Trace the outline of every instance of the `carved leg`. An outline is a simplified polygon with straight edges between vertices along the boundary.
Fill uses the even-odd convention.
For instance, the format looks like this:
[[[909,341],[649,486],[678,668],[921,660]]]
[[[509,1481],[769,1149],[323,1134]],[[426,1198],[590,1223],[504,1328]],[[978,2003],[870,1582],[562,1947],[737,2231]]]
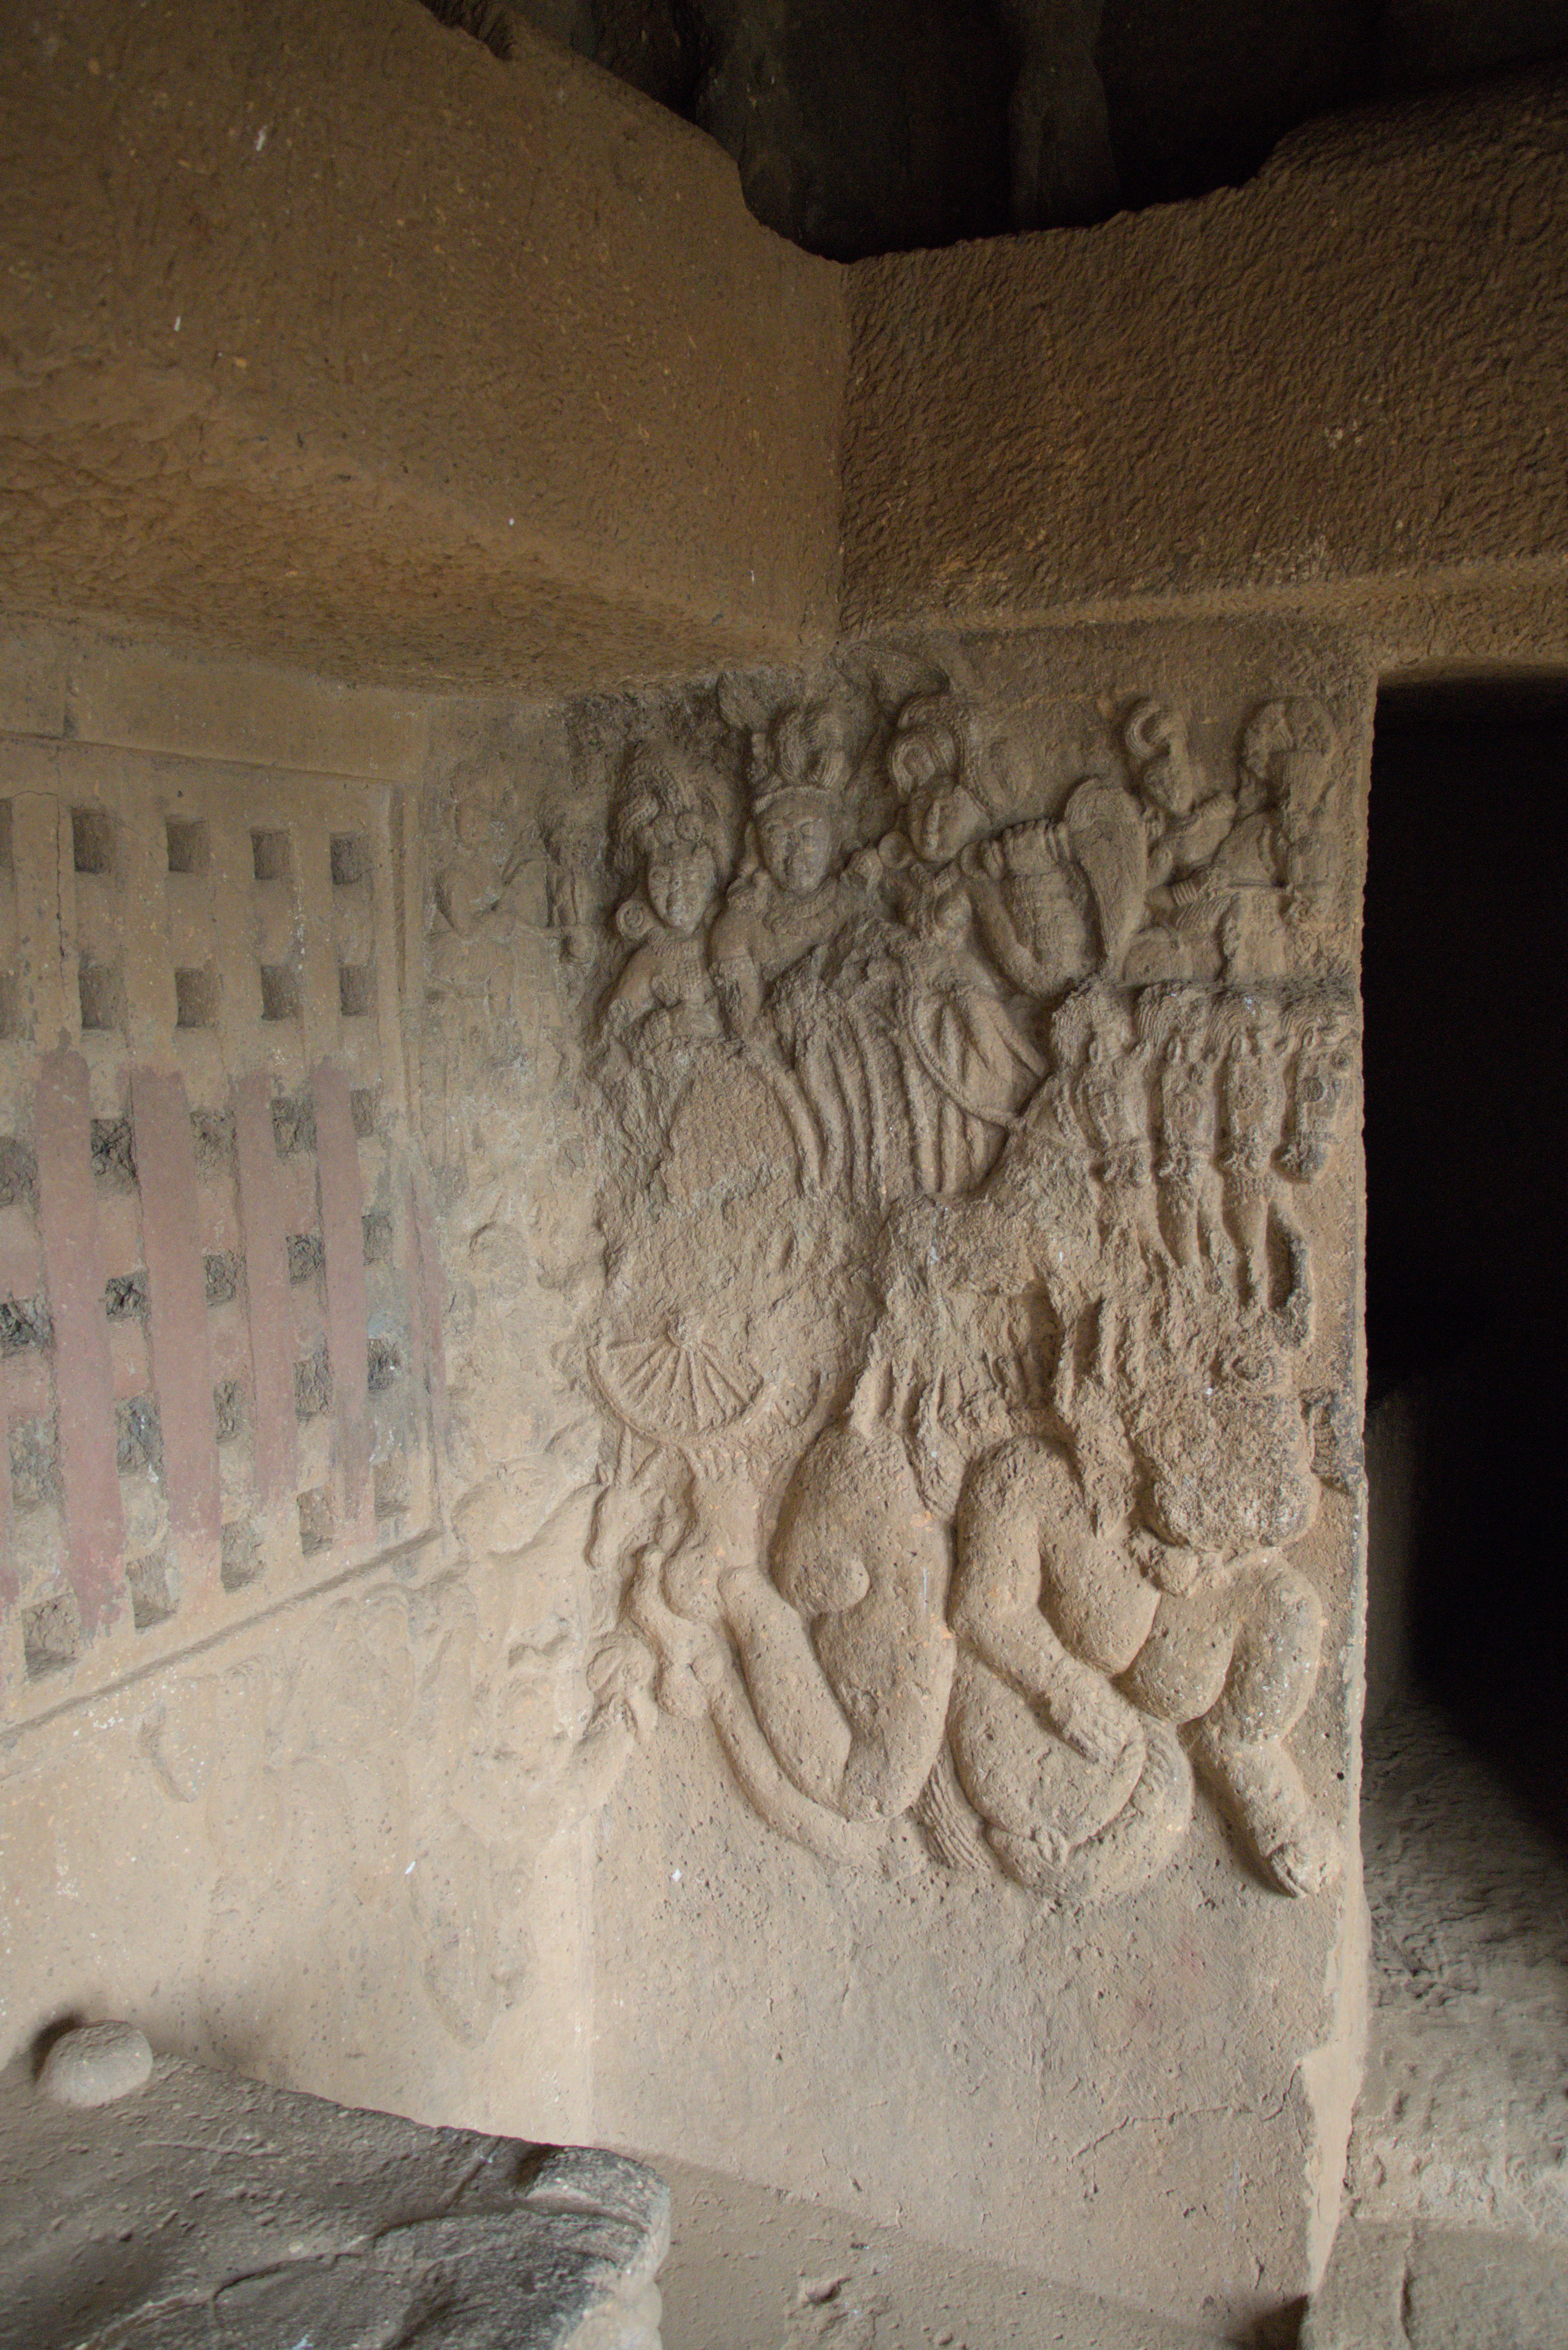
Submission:
[[[1315,1812],[1298,1769],[1282,1742],[1303,1711],[1316,1680],[1324,1621],[1319,1596],[1305,1577],[1282,1565],[1270,1571],[1252,1587],[1236,1637],[1230,1672],[1219,1700],[1196,1727],[1191,1743],[1194,1760],[1253,1849],[1262,1871],[1280,1890],[1295,1896],[1318,1891],[1336,1871],[1339,1861],[1337,1837]]]
[[[967,1656],[960,1663],[950,1724],[958,1783],[986,1825],[987,1840],[1005,1873],[1048,1903],[1092,1904],[1122,1897],[1151,1882],[1172,1859],[1188,1830],[1191,1806],[1191,1772],[1173,1730],[1147,1722],[1108,1762],[1090,1762],[1044,1725],[1018,1692]]]
[[[658,1699],[662,1709],[680,1718],[698,1719],[706,1709],[706,1697],[692,1670],[699,1658],[714,1646],[715,1633],[707,1624],[695,1623],[670,1608],[664,1597],[662,1573],[665,1563],[661,1551],[650,1546],[642,1555],[627,1598],[627,1615],[651,1645],[658,1661]]]
[[[851,1729],[825,1676],[802,1618],[757,1568],[732,1568],[722,1579],[722,1593],[726,1618],[739,1651],[746,1686],[761,1729],[775,1756],[794,1783],[818,1803],[836,1806],[851,1747]]]
[[[1240,1252],[1244,1299],[1249,1304],[1267,1305],[1269,1290],[1266,1242],[1268,1196],[1262,1184],[1243,1179],[1229,1181],[1225,1191],[1225,1215],[1227,1226]]]
[[[807,1795],[784,1773],[761,1730],[734,1659],[726,1651],[704,1659],[698,1669],[708,1694],[709,1708],[715,1731],[743,1794],[763,1818],[778,1832],[830,1861],[865,1864],[873,1857],[887,1831],[881,1822],[852,1822]]]
[[[1097,1906],[1140,1891],[1164,1871],[1186,1838],[1191,1816],[1193,1775],[1176,1732],[1161,1723],[1146,1724],[1139,1773],[1122,1808],[1103,1828],[1075,1846],[1044,1834],[1026,1840],[994,1829],[990,1838],[1007,1873],[1051,1905]]]
[[[1196,1270],[1199,1261],[1199,1242],[1197,1193],[1190,1180],[1171,1178],[1161,1185],[1158,1201],[1161,1234],[1174,1262],[1186,1270]]]

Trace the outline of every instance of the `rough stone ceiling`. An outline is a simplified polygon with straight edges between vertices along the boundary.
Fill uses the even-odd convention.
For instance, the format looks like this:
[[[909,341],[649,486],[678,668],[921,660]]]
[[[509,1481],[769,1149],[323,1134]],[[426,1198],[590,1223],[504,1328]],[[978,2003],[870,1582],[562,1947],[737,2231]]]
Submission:
[[[426,0],[435,12],[505,51],[512,20],[526,20],[708,130],[737,161],[748,203],[757,218],[809,250],[842,260],[1035,227],[1094,223],[1123,208],[1190,197],[1249,178],[1281,137],[1306,119],[1351,105],[1568,53],[1568,0]]]

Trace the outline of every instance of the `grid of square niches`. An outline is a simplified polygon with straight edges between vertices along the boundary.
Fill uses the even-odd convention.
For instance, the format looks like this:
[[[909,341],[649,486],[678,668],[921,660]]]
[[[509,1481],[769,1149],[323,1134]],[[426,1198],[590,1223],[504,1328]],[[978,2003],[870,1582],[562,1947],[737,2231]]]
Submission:
[[[378,834],[372,810],[348,805],[241,812],[217,790],[206,809],[187,783],[174,812],[149,797],[129,810],[74,798],[41,824],[36,795],[19,825],[0,798],[0,1392],[9,1488],[11,1613],[0,1670],[15,1713],[99,1684],[117,1672],[425,1529],[433,1501],[427,1402],[412,1345],[413,1266],[396,1053],[384,1065],[378,1006]],[[56,1407],[54,1327],[38,1229],[33,1098],[38,1048],[57,1040],[37,1018],[37,937],[58,941],[67,1024],[74,980],[89,1081],[91,1166],[113,1386],[125,1604],[113,1628],[85,1641],[69,1574]],[[171,1040],[188,1100],[205,1290],[222,1538],[199,1601],[184,1589],[170,1534],[134,1130],[130,1007],[149,976],[165,985]],[[335,1439],[337,1367],[329,1341],[313,1096],[306,1070],[323,1060],[348,1078],[360,1201],[372,1487],[356,1513],[347,1508]],[[258,1505],[255,1378],[233,1081],[259,1070],[270,1089],[271,1149],[264,1159],[286,1273],[295,1490],[286,1507]],[[32,899],[33,969],[16,915]],[[72,920],[58,893],[68,868]]]
[[[200,1607],[187,1607],[169,1528],[160,1398],[149,1336],[151,1300],[142,1256],[135,1132],[130,1117],[90,1120],[92,1176],[104,1275],[102,1301],[112,1372],[125,1601],[117,1625],[87,1642],[70,1581],[57,1427],[53,1320],[38,1232],[36,1156],[25,1134],[0,1135],[0,1395],[6,1431],[14,1581],[17,1586],[6,1678],[22,1713],[149,1659],[424,1531],[433,1502],[428,1410],[414,1332],[406,1185],[377,1093],[355,1087],[349,1097],[360,1182],[370,1461],[367,1503],[352,1522],[345,1504],[333,1408],[338,1367],[330,1347],[311,1093],[274,1096],[270,1107],[272,1159],[264,1170],[284,1228],[295,1489],[283,1507],[266,1513],[258,1503],[255,1376],[234,1113],[191,1113],[213,1390],[212,1424],[223,1520],[219,1557],[207,1563]]]
[[[69,807],[75,970],[66,977],[66,1020],[77,1016],[87,1050],[128,1032],[140,1007],[145,1026],[169,1030],[192,1098],[208,1098],[220,1089],[237,1039],[254,1031],[271,1067],[298,1073],[328,1050],[368,1084],[380,1080],[382,1054],[378,980],[387,913],[376,887],[379,829],[369,809],[274,806],[262,820],[238,821],[217,792],[183,783],[173,808],[151,801]],[[12,836],[10,803],[0,803],[0,852]],[[5,958],[0,950],[0,1035],[6,1014]],[[143,896],[150,883],[163,901],[150,923]],[[20,1023],[26,1000],[12,975],[9,994]]]

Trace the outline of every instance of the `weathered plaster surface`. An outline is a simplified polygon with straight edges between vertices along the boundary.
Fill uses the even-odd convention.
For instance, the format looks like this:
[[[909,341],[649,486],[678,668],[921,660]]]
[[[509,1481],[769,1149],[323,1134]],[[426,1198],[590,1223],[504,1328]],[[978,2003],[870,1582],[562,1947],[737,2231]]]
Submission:
[[[855,335],[845,452],[845,615],[852,625],[1016,626],[1023,619],[1258,602],[1307,609],[1404,582],[1560,579],[1568,545],[1568,464],[1562,387],[1568,348],[1568,82],[1559,71],[1402,109],[1363,112],[1296,133],[1246,187],[1070,232],[862,263],[850,275]]]
[[[0,1043],[7,1193],[0,1213],[4,1487],[3,2033],[13,2050],[63,2010],[133,2013],[161,2047],[438,2121],[530,2106],[537,2135],[584,2137],[591,2126],[583,1812],[597,1797],[576,1592],[598,1434],[549,1360],[566,1317],[507,1235],[507,1187],[549,1186],[556,1076],[545,966],[521,940],[525,1001],[431,962],[432,1014],[426,1019],[420,801],[430,759],[431,708],[247,666],[171,660],[116,642],[31,630],[7,639],[0,662],[12,732],[0,733],[0,952],[8,1031]],[[441,730],[441,792],[511,762],[528,735],[465,719]],[[505,1182],[486,1179],[484,1073],[507,1072]],[[82,971],[108,972],[105,1027],[83,1026]],[[452,1054],[465,1074],[455,1100],[441,1081]]]
[[[835,267],[797,253],[749,218],[728,158],[691,128],[525,29],[507,67],[407,0],[362,0],[333,11],[164,4],[130,20],[108,6],[16,19],[4,64],[15,179],[7,207],[7,341],[0,392],[6,526],[0,587],[14,610],[106,615],[364,682],[485,685],[541,697],[753,660],[788,661],[846,627],[1023,626],[1172,606],[1318,608],[1482,578],[1490,593],[1560,583],[1568,521],[1560,386],[1568,363],[1563,85],[1560,72],[1309,128],[1244,188],[1100,226]]]
[[[562,689],[606,675],[690,671],[725,659],[785,656],[832,626],[836,546],[836,454],[846,343],[839,273],[762,230],[744,210],[733,166],[713,143],[555,45],[522,30],[509,67],[407,0],[355,0],[337,9],[166,1],[146,10],[43,8],[7,20],[0,57],[9,174],[0,435],[8,547],[0,589],[10,607],[110,612],[361,680],[414,674]]]

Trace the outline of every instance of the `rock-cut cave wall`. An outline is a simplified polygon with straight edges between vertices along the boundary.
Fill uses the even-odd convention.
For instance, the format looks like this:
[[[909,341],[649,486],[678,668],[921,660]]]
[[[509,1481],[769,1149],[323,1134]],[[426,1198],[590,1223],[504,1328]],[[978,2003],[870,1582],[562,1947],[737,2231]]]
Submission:
[[[1337,2216],[1364,1977],[1356,1806],[1363,1643],[1358,927],[1370,725],[1380,678],[1464,663],[1563,663],[1559,84],[1304,142],[1255,191],[1100,231],[836,271],[766,237],[697,137],[536,42],[514,88],[415,6],[357,0],[303,78],[275,44],[244,50],[243,151],[186,25],[182,124],[206,207],[169,225],[178,309],[105,226],[143,182],[131,99],[157,94],[144,52],[24,59],[54,110],[26,215],[0,692],[0,1393],[5,1408],[4,2022],[15,2048],[65,2010],[130,2016],[160,2046],[420,2118],[675,2152],[1191,2318],[1272,2316],[1313,2284]],[[332,250],[357,359],[333,373],[275,322],[302,244]],[[373,214],[326,169],[344,129],[387,150],[398,201]],[[365,91],[437,88],[415,187]],[[407,224],[428,348],[385,302]],[[514,328],[530,302],[574,346],[569,375]],[[504,280],[471,266],[487,209],[505,224]],[[464,365],[498,390],[436,429]],[[474,177],[448,255],[446,171]],[[69,208],[92,138],[106,168]]]

